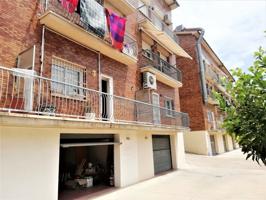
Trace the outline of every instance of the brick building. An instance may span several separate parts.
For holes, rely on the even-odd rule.
[[[84,195],[108,186],[123,187],[152,177],[158,173],[178,168],[184,163],[183,132],[188,129],[188,115],[180,111],[179,90],[183,83],[181,72],[176,66],[176,61],[183,57],[190,57],[179,45],[177,39],[172,30],[171,11],[179,6],[176,0],[164,1],[148,0],[80,0],[75,10],[57,0],[16,0],[12,1],[1,1],[0,6],[0,119],[0,159],[0,199],[41,199],[48,200],[69,198],[68,195],[81,195],[74,189],[86,188]],[[122,52],[112,46],[104,8],[110,9],[127,20]]]
[[[183,86],[180,90],[180,103],[181,111],[188,113],[190,118],[190,125],[191,131],[184,136],[185,150],[192,153],[207,155],[216,155],[237,148],[237,145],[230,135],[226,134],[225,130],[221,126],[225,114],[219,110],[218,103],[214,96],[214,91],[221,93],[225,99],[230,100],[230,96],[226,92],[223,81],[233,81],[233,77],[213,50],[204,38],[204,30],[200,28],[185,28],[181,25],[175,28],[175,34],[179,37],[180,45],[194,59],[177,58],[177,64],[183,75]]]

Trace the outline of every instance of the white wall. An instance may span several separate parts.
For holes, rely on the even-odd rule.
[[[192,131],[188,132],[185,132],[184,135],[184,141],[185,151],[189,153],[192,153],[204,155],[208,155],[209,153],[209,139],[207,131]]]
[[[138,180],[138,156],[137,135],[135,134],[121,134],[116,136],[119,141],[121,144],[116,146],[115,149],[115,186],[119,187],[123,187],[137,182]]]
[[[2,183],[2,189],[0,199],[7,200],[48,200],[57,200],[58,176],[59,154],[59,134],[56,134],[48,129],[43,128],[41,129],[36,128],[8,127],[0,127],[1,141],[1,149],[0,153],[1,161],[1,169],[0,180]]]
[[[124,187],[152,177],[154,176],[153,156],[152,143],[152,135],[149,133],[146,134],[141,132],[135,132],[137,133],[125,134],[121,133],[120,135],[116,135],[116,140],[122,143],[121,145],[116,145],[115,150],[115,170],[116,176],[115,185],[118,187]]]
[[[234,149],[233,146],[233,142],[232,137],[228,134],[226,134],[226,138],[228,150],[230,151]]]
[[[223,134],[222,133],[220,134],[215,134],[215,140],[217,153],[220,154],[225,152],[223,138]]]
[[[139,181],[141,181],[150,178],[154,176],[154,163],[153,158],[152,139],[152,135],[150,134],[139,134],[138,137],[138,177]]]
[[[177,133],[170,136],[171,144],[171,149],[172,161],[173,169],[175,169],[184,168],[186,164],[185,158],[185,154],[184,141],[183,132],[177,132]]]

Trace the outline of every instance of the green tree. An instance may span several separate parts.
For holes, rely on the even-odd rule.
[[[220,109],[226,112],[226,116],[223,125],[227,132],[234,137],[242,148],[242,152],[247,155],[246,159],[252,158],[253,161],[260,163],[260,161],[266,166],[266,53],[261,47],[254,55],[255,59],[253,66],[249,67],[249,71],[247,74],[238,68],[232,71],[232,75],[236,78],[235,82],[226,83],[226,88],[231,97],[231,102],[225,101],[221,94],[216,93],[216,96],[219,102]]]

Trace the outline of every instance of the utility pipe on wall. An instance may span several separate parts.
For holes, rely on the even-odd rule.
[[[45,42],[45,26],[43,25],[42,29],[41,44],[41,61],[40,72],[40,76],[44,75],[43,74],[44,60],[44,54],[45,48],[44,50]]]
[[[206,85],[205,72],[203,60],[202,55],[201,41],[202,42],[205,31],[203,28],[197,28],[198,32],[199,30],[200,35],[197,41],[196,45],[198,56],[199,63],[200,67],[200,73],[201,87],[202,91],[203,101],[205,104],[207,101],[207,92]]]
[[[98,56],[98,82],[99,86],[98,84],[99,92],[101,92],[101,56],[100,52],[97,52]]]

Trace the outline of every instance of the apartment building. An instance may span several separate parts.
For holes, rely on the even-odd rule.
[[[225,114],[218,108],[218,103],[214,96],[214,91],[222,94],[229,104],[230,100],[230,95],[226,92],[224,83],[227,81],[233,81],[233,77],[214,51],[204,38],[204,30],[200,28],[186,28],[181,25],[175,28],[176,35],[178,36],[181,47],[192,56],[192,60],[180,58],[177,59],[177,64],[183,75],[183,86],[180,90],[180,101],[181,111],[188,113],[190,118],[190,125],[191,131],[184,136],[185,149],[187,152],[206,155],[214,155],[226,152],[238,147],[233,138],[221,127]]]
[[[176,0],[142,0],[81,0],[77,1],[53,0],[15,0],[13,1],[1,1],[0,12],[0,119],[0,199],[43,200],[67,199],[89,194],[111,186],[123,187],[150,178],[159,173],[178,168],[184,164],[184,155],[183,132],[189,129],[188,114],[180,112],[179,89],[183,84],[181,72],[175,62],[182,57],[191,58],[179,45],[177,39],[172,30],[171,11],[179,6]],[[113,31],[118,28],[121,32]]]

